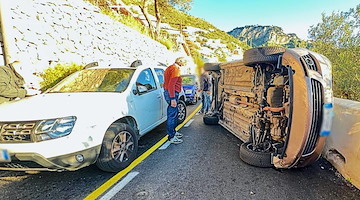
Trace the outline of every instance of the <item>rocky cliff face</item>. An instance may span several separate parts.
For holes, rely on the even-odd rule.
[[[274,44],[278,45],[282,45],[288,47],[295,47],[300,43],[303,41],[301,39],[297,37],[297,35],[293,33],[289,34],[285,34],[282,29],[282,28],[275,26],[246,26],[244,27],[240,27],[236,28],[229,32],[228,33],[241,41],[245,42],[250,46],[254,47],[263,46],[274,45]]]

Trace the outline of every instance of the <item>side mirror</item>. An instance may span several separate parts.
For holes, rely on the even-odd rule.
[[[148,91],[147,87],[142,85],[138,85],[137,88],[138,93],[140,93],[140,94]]]

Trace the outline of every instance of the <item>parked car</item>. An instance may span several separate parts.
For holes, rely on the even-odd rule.
[[[197,103],[199,96],[197,90],[198,92],[198,87],[199,83],[198,79],[196,75],[181,75],[182,81],[182,86],[185,93],[186,99],[186,103],[191,104],[197,104]]]
[[[240,158],[246,163],[260,167],[271,167],[282,168],[303,167],[317,160],[323,148],[326,137],[329,133],[329,124],[331,127],[331,112],[327,112],[332,106],[333,101],[331,64],[327,58],[317,53],[302,48],[287,49],[280,47],[263,47],[246,50],[244,54],[243,60],[218,64],[207,63],[205,68],[214,72],[213,104],[211,115],[205,115],[203,119],[205,124],[219,124],[243,141],[240,150]]]
[[[102,67],[96,66],[79,71],[67,77],[58,84],[43,94],[10,103],[0,104],[0,148],[3,155],[0,164],[0,170],[42,170],[53,171],[76,170],[94,163],[103,171],[115,172],[127,167],[137,156],[139,138],[165,121],[167,104],[163,96],[164,67],[153,64],[143,64],[136,67]],[[179,96],[179,123],[183,122],[186,116],[185,96],[183,92]]]

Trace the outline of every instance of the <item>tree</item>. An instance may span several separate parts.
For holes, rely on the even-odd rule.
[[[179,9],[180,11],[185,12],[189,11],[191,8],[191,6],[193,2],[193,0],[161,0],[167,2],[171,5]]]
[[[148,23],[150,36],[153,38],[156,38],[155,33],[154,35],[154,30],[152,22],[149,16],[148,9],[149,6],[151,2],[150,1],[152,0],[143,0],[142,5],[139,5],[140,8],[142,12],[145,17],[145,18]]]
[[[336,13],[334,12],[328,16],[322,13],[322,22],[310,27],[309,32],[310,38],[313,40],[312,45],[313,46],[312,50],[322,54],[329,58],[333,65],[334,89],[334,95],[341,98],[345,98],[360,101],[360,95],[358,91],[360,87],[360,74],[358,66],[360,62],[360,35],[359,31],[360,25],[360,3],[356,8],[352,8],[347,12],[340,12]]]
[[[170,6],[173,6],[184,12],[188,11],[191,9],[191,5],[193,1],[194,0],[143,0],[143,2],[141,6],[140,7],[149,25],[150,33],[155,40],[158,36],[160,32],[161,14],[161,10],[166,8]],[[154,7],[156,22],[155,29],[149,17],[148,10],[151,5],[155,6]]]

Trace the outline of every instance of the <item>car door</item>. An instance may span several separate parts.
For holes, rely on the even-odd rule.
[[[141,71],[136,81],[136,93],[133,97],[134,105],[136,109],[136,114],[138,125],[140,129],[140,133],[143,134],[150,130],[155,126],[156,126],[162,117],[162,106],[161,102],[163,97],[161,90],[156,84],[153,73],[150,68]]]
[[[160,89],[163,96],[164,88],[163,90],[164,80],[164,69],[159,68],[155,68],[155,72],[158,78]],[[166,117],[166,112],[168,104],[167,103],[164,98],[161,98],[162,110],[162,117]]]

